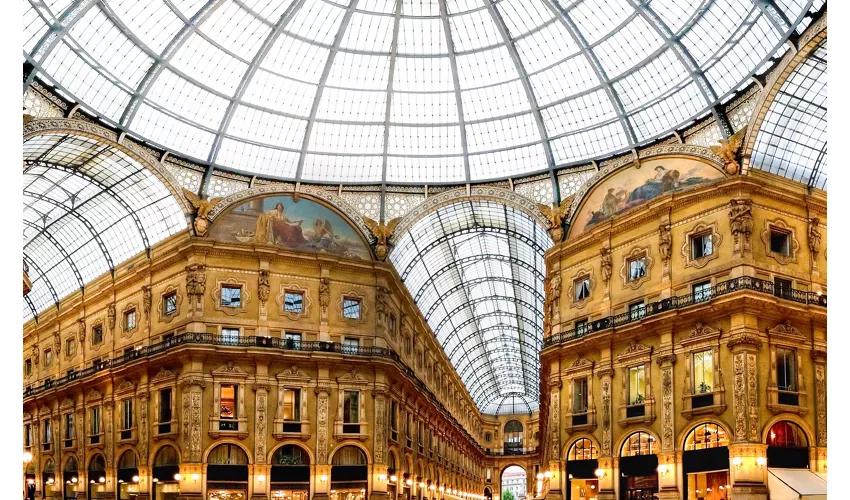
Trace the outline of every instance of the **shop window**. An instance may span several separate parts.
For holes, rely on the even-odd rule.
[[[590,439],[584,438],[579,439],[573,444],[568,453],[568,461],[579,460],[593,460],[598,458],[598,449]]]
[[[162,299],[163,305],[162,303],[163,311],[164,315],[169,315],[173,314],[177,312],[177,296],[176,291],[172,291],[172,292],[165,294]]]
[[[238,430],[237,413],[237,399],[238,387],[234,384],[221,384],[220,391],[221,391],[220,402],[220,413],[219,430],[231,431]]]
[[[635,321],[640,319],[644,317],[645,313],[645,305],[643,301],[635,303],[629,305],[629,317],[631,321]]]
[[[166,434],[171,432],[172,410],[172,388],[164,388],[159,391],[159,417],[158,434]]]
[[[713,241],[711,232],[691,236],[690,242],[692,258],[694,260],[711,255],[713,252]]]
[[[239,342],[240,332],[238,328],[222,328],[221,335],[222,339],[222,343],[228,345],[237,345]]]
[[[711,299],[711,293],[712,293],[710,281],[705,281],[692,285],[693,301],[696,302],[701,302],[706,301]]]
[[[301,432],[301,418],[300,414],[301,404],[301,389],[293,388],[284,389],[283,400],[283,432]]]
[[[642,416],[646,413],[644,405],[645,399],[646,382],[645,377],[645,364],[640,366],[630,367],[628,372],[629,374],[629,406],[627,409],[627,418]]]
[[[685,442],[684,451],[692,451],[729,446],[729,441],[728,436],[724,428],[717,424],[711,423],[697,425],[690,433]]]
[[[124,328],[126,332],[132,330],[136,327],[137,321],[136,311],[134,308],[124,312]]]
[[[629,436],[629,437],[621,448],[621,457],[648,455],[656,454],[656,441],[653,436],[645,432],[637,432]]]
[[[790,233],[785,231],[779,230],[775,228],[770,228],[770,248],[771,252],[785,256],[790,256]]]
[[[344,391],[343,412],[343,433],[360,433],[360,428],[359,409],[360,395],[360,391]]]
[[[779,404],[791,405],[795,406],[799,404],[799,399],[797,383],[796,351],[791,349],[776,348],[776,372],[777,378],[778,400]]]
[[[628,260],[629,276],[629,281],[634,281],[638,280],[646,275],[646,256],[642,256]]]
[[[303,303],[304,297],[302,292],[290,291],[286,291],[284,299],[284,309],[286,312],[301,313],[303,312]]]
[[[577,302],[589,298],[591,293],[590,286],[590,277],[585,277],[579,279],[575,281],[574,285],[575,295],[575,301]]]
[[[221,288],[221,299],[220,304],[224,307],[231,307],[236,308],[241,307],[241,286],[223,285]]]
[[[92,345],[97,345],[103,342],[103,329],[102,325],[98,325],[93,327],[92,332]]]
[[[349,319],[360,319],[361,315],[361,303],[360,299],[350,298],[343,298],[343,317]]]

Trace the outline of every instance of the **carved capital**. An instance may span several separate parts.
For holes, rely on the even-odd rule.
[[[671,353],[670,354],[662,355],[656,357],[656,363],[660,366],[667,364],[671,365],[675,363],[676,359],[676,355]]]
[[[604,376],[613,377],[615,373],[615,372],[613,368],[605,368],[607,369],[602,369],[597,371],[597,375],[600,379],[606,377]]]

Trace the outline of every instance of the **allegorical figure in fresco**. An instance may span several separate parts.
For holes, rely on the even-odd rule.
[[[301,226],[303,220],[290,220],[286,215],[285,209],[282,203],[277,203],[274,208],[259,215],[257,219],[254,241],[259,243],[272,244],[277,244],[285,246],[295,247],[309,242],[304,238]]]

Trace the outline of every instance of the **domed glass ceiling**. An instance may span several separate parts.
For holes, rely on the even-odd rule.
[[[61,0],[27,0],[24,55],[41,77],[108,123],[172,152],[225,169],[278,178],[330,182],[452,183],[526,175],[621,151],[654,139],[706,113],[746,83],[782,45],[813,5],[810,0]]]

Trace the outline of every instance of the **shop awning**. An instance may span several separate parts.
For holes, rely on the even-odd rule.
[[[770,492],[770,496],[772,500],[826,500],[827,496],[826,480],[806,469],[786,469],[770,468],[768,478],[768,485]]]

